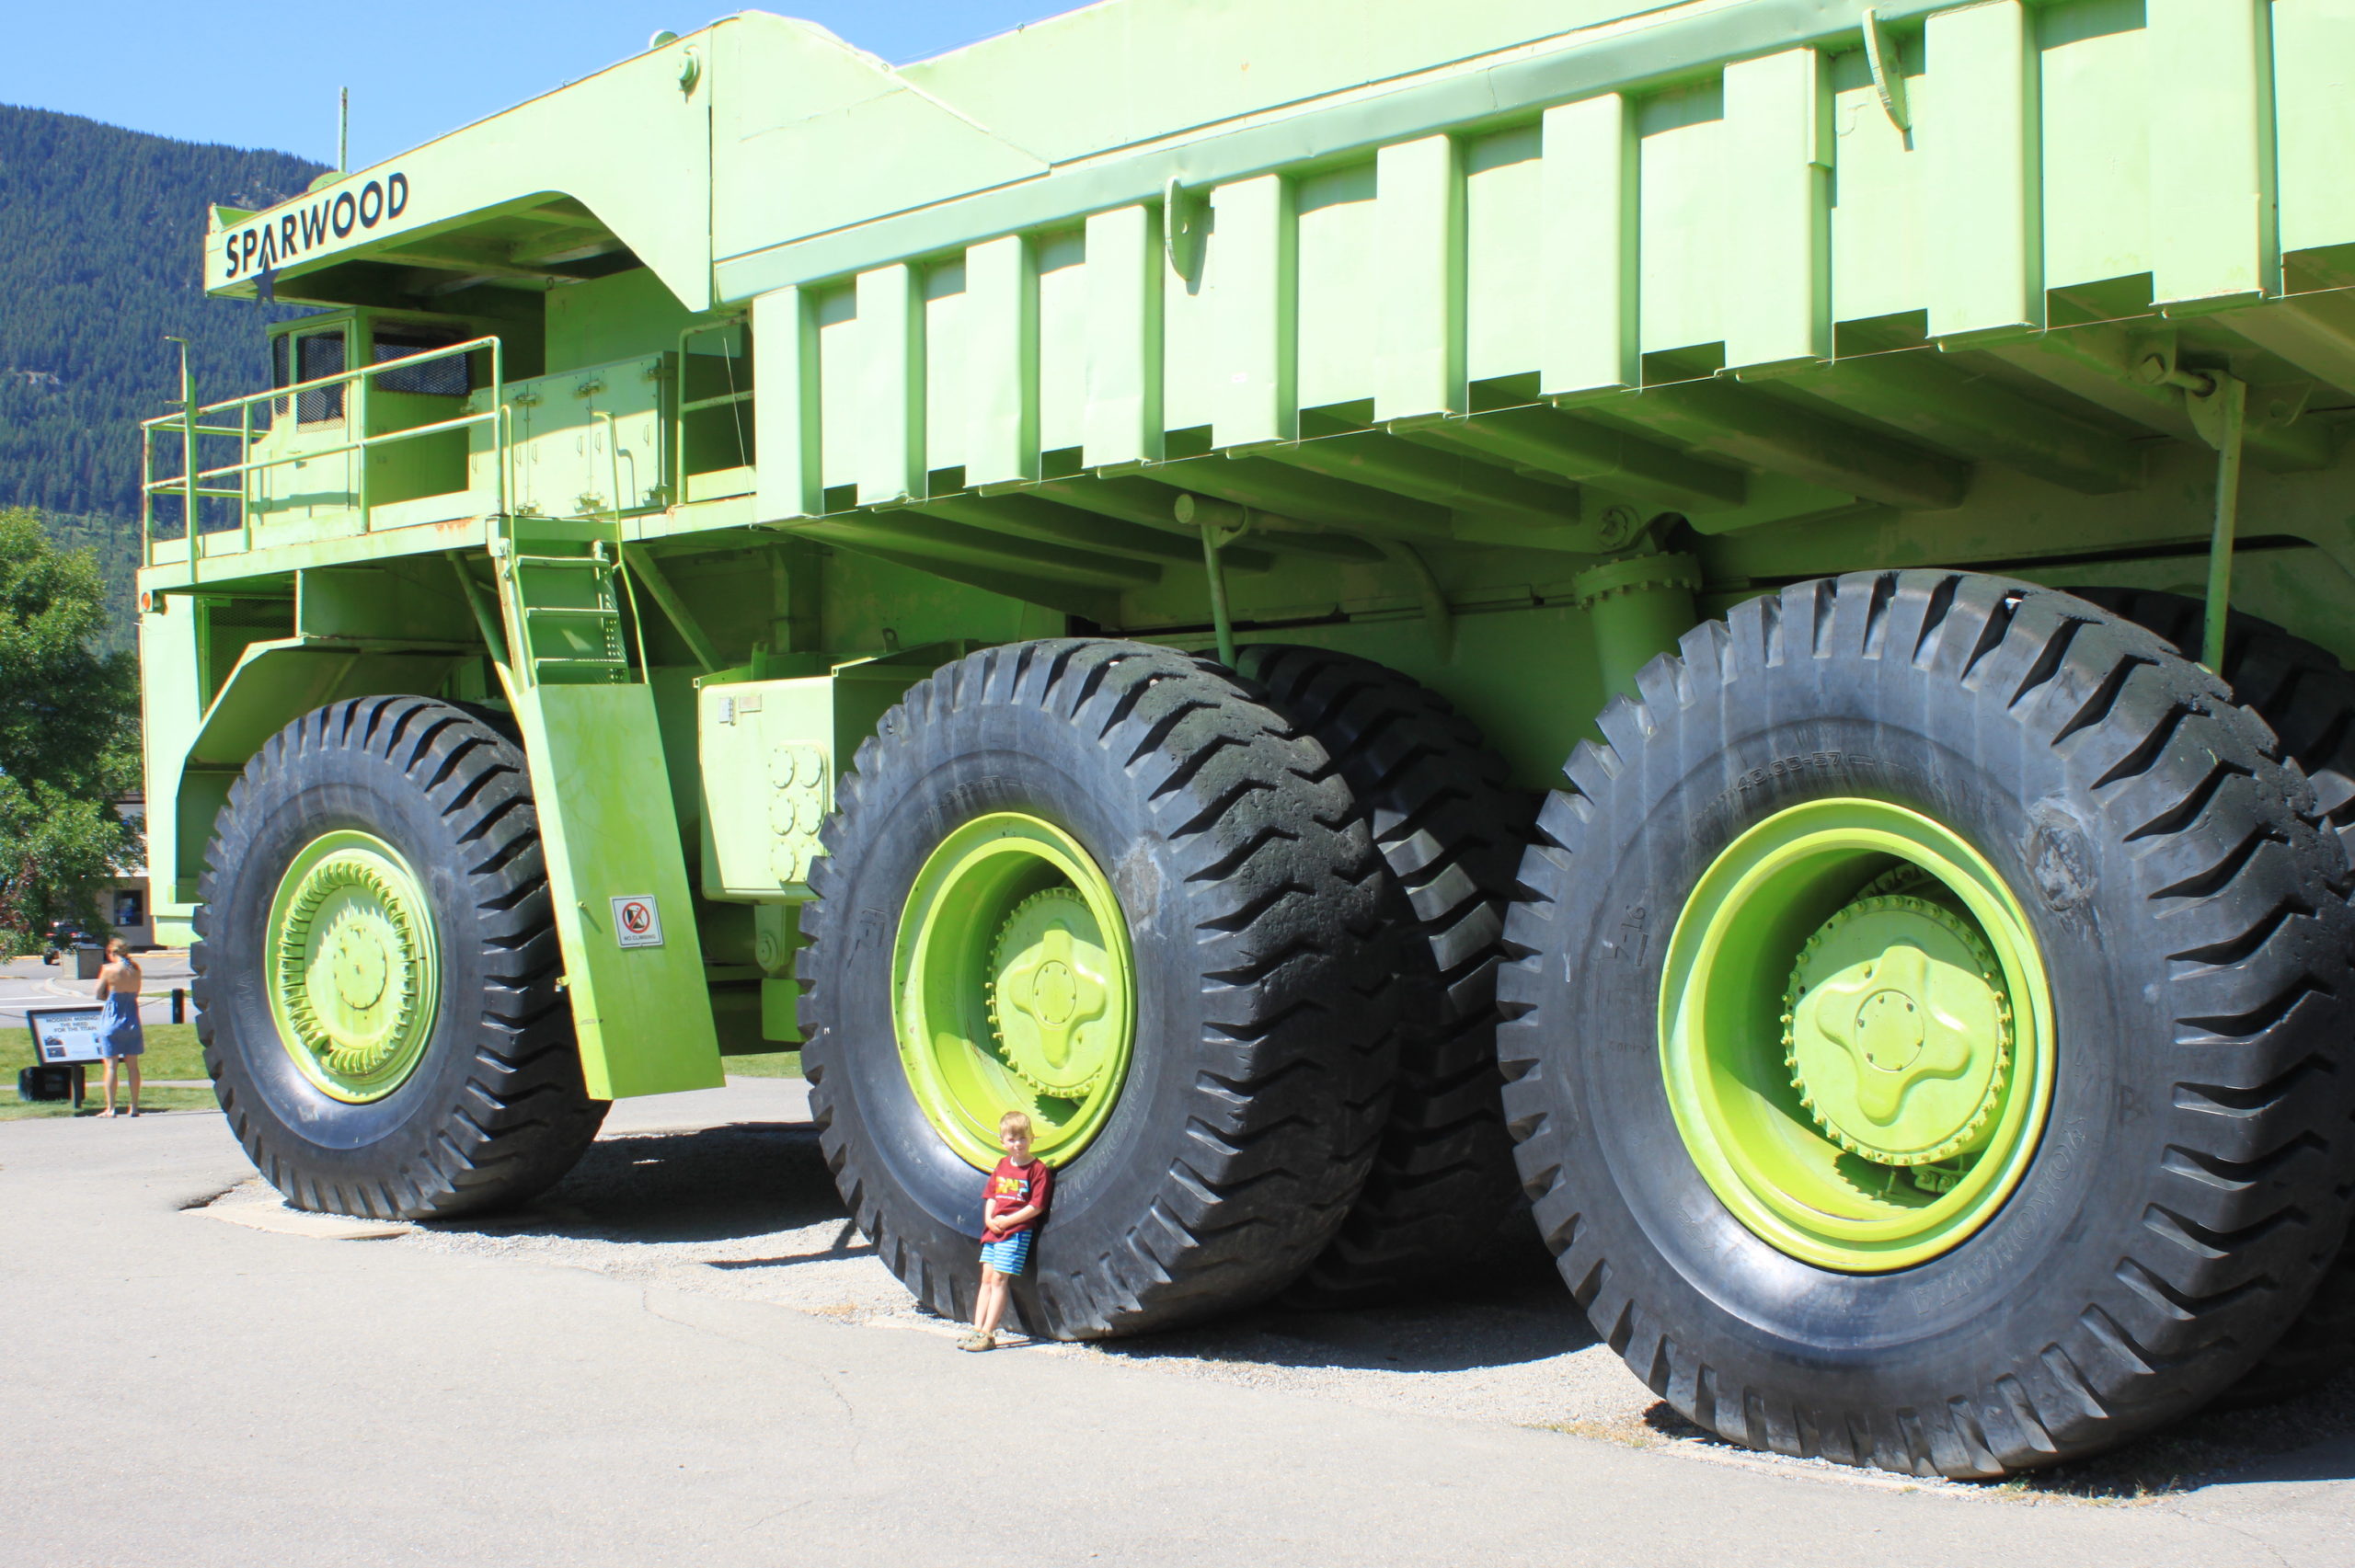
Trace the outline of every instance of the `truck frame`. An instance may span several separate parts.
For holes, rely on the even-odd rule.
[[[2340,438],[2355,407],[2355,9],[2344,0],[1114,0],[896,70],[807,23],[746,12],[263,212],[213,209],[205,289],[320,307],[269,327],[272,383],[145,422],[139,629],[157,926],[196,948],[201,1029],[223,1107],[259,1168],[301,1207],[428,1217],[520,1202],[563,1176],[615,1097],[720,1086],[729,1056],[798,1047],[844,1200],[918,1299],[960,1316],[1001,1116],[1021,1111],[1062,1179],[1015,1310],[1033,1333],[1095,1338],[1170,1326],[1277,1296],[1343,1304],[1547,1266],[1630,1367],[1683,1414],[1738,1443],[1923,1474],[1989,1477],[2097,1451],[2202,1405],[2297,1389],[2355,1355],[2349,830],[2355,830],[2355,505]]]

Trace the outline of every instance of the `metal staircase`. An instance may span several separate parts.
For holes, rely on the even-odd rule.
[[[627,659],[615,558],[601,541],[588,554],[576,555],[524,554],[511,546],[498,556],[500,593],[515,642],[514,662],[524,684],[629,684],[637,680]]]

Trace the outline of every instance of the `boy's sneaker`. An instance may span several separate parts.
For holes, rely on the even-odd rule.
[[[996,1341],[994,1334],[975,1330],[957,1342],[957,1348],[970,1352],[986,1351],[994,1348]]]

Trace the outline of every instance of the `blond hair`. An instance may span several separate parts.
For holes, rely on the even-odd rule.
[[[1026,1138],[1032,1136],[1032,1124],[1028,1115],[1020,1110],[1009,1110],[1001,1116],[999,1126],[1001,1135],[1012,1132],[1018,1132]]]

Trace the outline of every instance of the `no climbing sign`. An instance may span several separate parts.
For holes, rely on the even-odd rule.
[[[664,944],[658,905],[652,895],[614,897],[611,900],[615,938],[621,947],[659,947]]]

